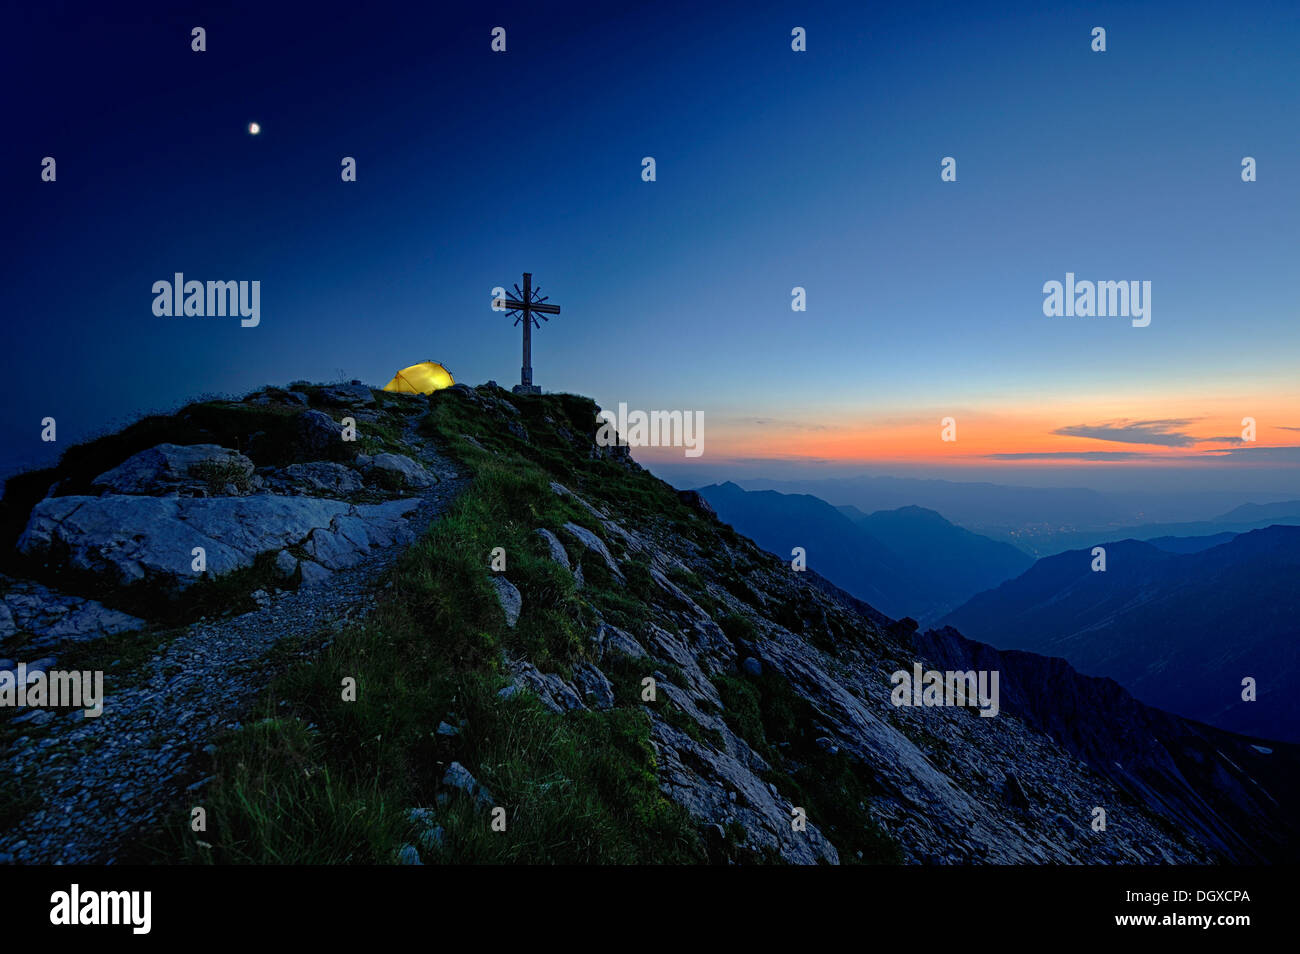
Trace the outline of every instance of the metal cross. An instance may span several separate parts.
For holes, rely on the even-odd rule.
[[[515,283],[516,298],[500,298],[493,301],[494,306],[515,316],[515,325],[523,324],[521,384],[513,390],[519,393],[540,393],[540,388],[533,386],[531,360],[531,330],[533,326],[540,328],[536,315],[540,314],[543,320],[549,321],[548,315],[560,315],[560,306],[545,304],[547,297],[539,295],[540,287],[533,289],[531,273],[523,273],[523,289]]]

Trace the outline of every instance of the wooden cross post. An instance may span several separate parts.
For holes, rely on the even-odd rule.
[[[560,315],[560,306],[545,304],[547,297],[539,296],[540,288],[532,288],[532,273],[523,273],[523,288],[514,285],[517,297],[497,299],[494,303],[498,308],[516,316],[515,325],[523,323],[521,383],[512,390],[516,393],[535,394],[542,392],[540,387],[533,386],[531,360],[531,330],[533,326],[540,328],[536,315],[540,314],[543,320],[549,321],[548,315]]]

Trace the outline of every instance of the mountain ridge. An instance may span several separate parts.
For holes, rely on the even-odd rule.
[[[374,465],[380,453],[448,464],[440,472],[462,484],[379,580],[318,637],[271,650],[256,668],[266,681],[255,704],[219,714],[219,732],[176,707],[166,721],[114,707],[137,687],[166,702],[171,681],[163,632],[96,638],[98,660],[120,659],[103,722],[0,723],[0,732],[29,744],[0,747],[4,777],[25,785],[0,818],[0,849],[19,861],[82,860],[61,826],[78,803],[77,770],[98,765],[91,734],[106,731],[160,773],[121,778],[119,792],[154,806],[142,829],[95,832],[103,860],[316,863],[1130,863],[1286,861],[1294,857],[1296,747],[1256,748],[1252,739],[1205,730],[1137,703],[1111,682],[1084,679],[1059,660],[1004,652],[887,615],[815,574],[796,571],[642,468],[623,449],[595,443],[595,402],[571,395],[516,395],[488,385],[455,387],[424,398],[303,388],[307,406],[276,388],[158,424],[177,447],[209,444],[214,435],[247,451],[261,486],[220,484],[244,470],[233,446],[200,452],[226,469],[193,475],[120,467],[149,448],[122,441],[71,456],[117,477],[105,497],[120,525],[54,528],[77,547],[40,551],[52,566],[110,543],[177,483],[197,501],[266,499],[229,513],[270,507],[295,488],[313,493],[412,495],[411,489]],[[962,706],[894,705],[891,674],[915,666],[998,666],[1007,688],[1004,709],[990,719]],[[225,607],[180,610],[213,614],[183,635],[190,667],[208,629],[239,626],[273,634],[278,606],[311,596],[307,578],[230,574],[220,577]],[[256,429],[277,418],[288,435],[368,409],[373,453],[347,455],[332,444],[249,442]],[[82,487],[56,470],[27,518],[39,522]],[[210,822],[201,840],[189,829],[190,788],[202,791]],[[106,563],[86,565],[109,604],[119,596]],[[23,791],[66,793],[51,810],[26,801]],[[295,547],[298,568],[337,551]],[[86,651],[54,642],[43,650],[70,662]],[[508,821],[504,833],[489,828],[498,807]],[[1092,830],[1097,806],[1108,815],[1105,831]],[[160,612],[161,602],[137,602],[139,613]],[[1125,775],[1106,770],[1105,759],[1125,763]]]

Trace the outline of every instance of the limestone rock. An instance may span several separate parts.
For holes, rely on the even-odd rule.
[[[736,820],[745,827],[747,846],[757,851],[773,850],[787,862],[799,864],[839,863],[838,853],[818,828],[815,819],[808,820],[806,833],[791,831],[791,803],[772,791],[755,770],[761,765],[743,740],[723,728],[728,740],[727,752],[697,742],[656,716],[652,732],[659,756],[661,789],[703,822],[723,825]]]
[[[324,388],[318,393],[322,402],[335,406],[348,407],[372,406],[376,403],[371,389],[367,386],[358,382],[354,382],[344,385],[332,385]]]
[[[86,642],[143,628],[146,624],[138,618],[104,606],[96,601],[60,593],[33,581],[15,581],[0,577],[0,640],[22,631],[32,635],[24,645],[24,652],[41,651],[69,644]]]
[[[513,629],[516,624],[522,609],[522,596],[519,590],[503,576],[492,576],[491,582],[496,592],[497,597],[505,614],[507,625]]]
[[[589,663],[582,663],[574,667],[574,684],[591,708],[599,710],[606,710],[613,707],[615,699],[611,683],[601,670]]]
[[[602,658],[607,654],[612,653],[620,654],[631,660],[645,659],[649,655],[644,647],[634,637],[622,630],[607,623],[602,623],[598,626],[595,639]]]
[[[309,560],[305,560],[298,563],[301,570],[301,585],[305,587],[312,587],[320,585],[328,581],[332,575],[330,571],[326,569],[319,564]]]
[[[292,464],[284,469],[283,473],[291,482],[317,493],[323,492],[338,495],[347,495],[361,490],[363,486],[361,478],[354,470],[340,463],[320,461]]]
[[[495,805],[491,793],[460,762],[454,761],[449,767],[442,780],[443,785],[460,790],[471,797],[481,810],[489,810]]]
[[[203,495],[210,490],[229,484],[246,494],[253,488],[254,463],[239,452],[211,444],[181,445],[164,443],[134,455],[116,467],[102,474],[91,483],[94,488],[107,493],[158,496],[171,493]]]
[[[297,558],[287,550],[280,550],[276,557],[274,564],[274,570],[278,579],[287,580],[292,578],[298,568],[299,562]]]
[[[296,423],[297,440],[306,457],[323,457],[338,456],[342,447],[342,427],[327,414],[318,410],[307,410],[298,416]]]
[[[611,574],[621,581],[623,576],[617,562],[609,551],[603,540],[593,532],[573,522],[568,522],[563,525],[565,530],[572,535],[586,548],[596,553],[603,559]]]
[[[557,674],[540,672],[535,666],[525,661],[515,661],[510,667],[514,686],[534,692],[543,706],[555,713],[559,713],[587,708],[575,688],[567,683]]]
[[[545,541],[548,547],[551,559],[567,570],[572,570],[566,550],[556,535],[546,528],[538,528],[535,532]]]
[[[224,498],[135,497],[122,495],[50,497],[37,504],[18,543],[19,552],[30,557],[47,559],[75,570],[95,574],[116,585],[150,582],[179,593],[200,579],[191,566],[193,547],[205,548],[207,573],[214,578],[252,565],[258,555],[303,543],[313,558],[331,570],[354,565],[374,547],[410,542],[414,535],[403,515],[420,504],[417,498],[356,507],[344,502],[308,497],[286,497],[264,494],[250,497]]]
[[[398,482],[401,486],[414,487],[424,487],[437,482],[437,478],[430,474],[421,464],[406,456],[392,453],[381,453],[374,456],[367,469],[368,474],[376,474]]]

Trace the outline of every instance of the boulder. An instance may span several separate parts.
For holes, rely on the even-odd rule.
[[[545,708],[555,713],[577,710],[583,710],[587,708],[575,688],[555,673],[543,673],[530,663],[521,660],[512,663],[510,667],[514,686],[532,691]]]
[[[503,576],[492,576],[491,581],[506,618],[507,625],[513,629],[516,624],[522,609],[522,596],[519,590]]]
[[[607,623],[600,623],[595,637],[602,658],[607,654],[612,652],[623,656],[630,660],[646,659],[649,655],[646,650],[634,637],[622,630]]]
[[[63,594],[32,581],[16,581],[0,578],[3,594],[0,598],[0,640],[21,632],[29,633],[30,637],[23,647],[24,653],[39,652],[75,643],[82,643],[143,628],[146,624],[143,620],[104,606],[96,601]]]
[[[297,570],[299,563],[298,559],[287,550],[282,549],[276,556],[274,564],[274,570],[277,577],[282,580],[288,580],[292,578]]]
[[[546,542],[551,559],[567,570],[572,570],[566,550],[558,538],[550,530],[543,528],[538,528],[535,532]]]
[[[756,852],[774,852],[789,864],[839,863],[839,854],[817,826],[815,818],[809,820],[805,831],[793,832],[789,821],[791,804],[761,778],[763,766],[743,739],[733,734],[724,722],[718,730],[728,741],[724,750],[691,739],[686,733],[666,723],[656,714],[652,730],[661,789],[674,801],[686,808],[701,825],[726,825],[734,820],[744,826],[744,846]]]
[[[614,706],[615,698],[611,683],[601,670],[589,663],[581,663],[573,669],[573,680],[575,686],[592,709],[607,710]]]
[[[193,547],[204,547],[208,575],[215,578],[252,565],[258,555],[302,544],[319,563],[334,570],[360,562],[372,547],[411,542],[415,535],[404,515],[419,505],[418,498],[373,505],[357,505],[311,497],[286,497],[264,494],[237,498],[132,497],[123,495],[50,497],[37,504],[18,543],[19,553],[104,578],[117,586],[149,581],[175,593],[186,589],[201,577],[191,569]]]
[[[301,571],[301,587],[313,587],[328,581],[332,575],[330,571],[326,569],[319,564],[309,560],[299,562],[299,567]]]
[[[371,389],[367,386],[358,382],[354,382],[346,385],[332,385],[321,389],[319,393],[320,400],[333,406],[348,407],[373,406],[376,402]]]
[[[340,570],[354,565],[364,560],[372,548],[411,543],[416,535],[405,519],[405,514],[419,505],[419,500],[405,499],[381,504],[358,506],[332,517],[327,527],[314,529],[304,547],[311,558],[329,570]]]
[[[297,416],[296,429],[298,443],[306,457],[326,457],[338,455],[342,444],[342,427],[328,415],[318,410],[308,410]]]
[[[283,473],[291,482],[311,491],[342,495],[354,493],[363,489],[363,483],[359,475],[352,469],[339,463],[320,461],[292,464],[284,469]]]
[[[443,785],[460,790],[471,797],[480,809],[489,810],[493,807],[494,801],[489,791],[459,762],[452,762],[442,780]]]
[[[402,486],[413,487],[424,487],[436,482],[437,478],[432,475],[419,463],[409,457],[392,453],[381,453],[374,456],[367,468],[368,475],[379,475]]]
[[[243,399],[245,403],[249,403],[261,406],[309,406],[309,400],[307,395],[299,391],[285,389],[277,387],[267,387],[260,391],[254,392]]]
[[[116,467],[100,475],[91,484],[98,491],[115,494],[159,496],[177,493],[201,496],[230,484],[240,493],[249,493],[255,486],[253,481],[254,463],[239,452],[211,444],[181,445],[164,443],[134,455]]]
[[[595,552],[602,558],[612,575],[622,582],[623,576],[617,563],[605,544],[595,533],[573,522],[566,522],[563,529],[574,536],[584,547]]]

